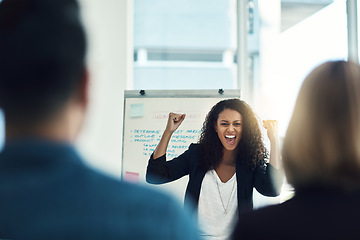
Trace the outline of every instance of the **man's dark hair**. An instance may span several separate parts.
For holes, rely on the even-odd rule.
[[[84,30],[81,22],[78,3],[74,0],[3,0],[0,4],[0,107],[5,111],[6,121],[18,124],[32,124],[51,116],[62,106],[77,87],[81,81],[85,63],[86,43]]]

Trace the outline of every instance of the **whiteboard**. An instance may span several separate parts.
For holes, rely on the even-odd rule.
[[[174,182],[158,185],[147,184],[145,180],[146,171],[148,160],[158,144],[166,126],[169,112],[185,113],[186,117],[182,124],[173,135],[170,141],[167,152],[167,161],[178,156],[188,149],[189,145],[198,141],[203,122],[204,122],[206,115],[214,105],[222,99],[231,98],[240,98],[240,90],[147,90],[142,92],[134,90],[125,90],[124,95],[123,150],[122,167],[122,178],[139,184],[146,184],[169,192],[182,200],[183,200],[188,180],[188,175]]]

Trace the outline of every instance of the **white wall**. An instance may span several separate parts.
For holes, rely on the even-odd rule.
[[[124,89],[131,87],[133,67],[132,26],[132,12],[133,4],[132,0],[79,0],[81,5],[84,24],[87,32],[88,40],[88,64],[90,75],[90,99],[87,120],[80,136],[77,144],[82,155],[86,158],[87,162],[103,171],[120,178],[121,169],[122,143],[123,93]]]

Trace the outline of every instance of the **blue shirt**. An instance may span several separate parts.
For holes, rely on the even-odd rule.
[[[13,239],[152,239],[156,240],[167,239],[198,239],[197,230],[193,220],[176,200],[169,196],[151,189],[116,180],[98,172],[86,166],[77,152],[72,146],[66,143],[51,142],[39,139],[28,139],[7,142],[4,149],[0,154],[0,238]]]

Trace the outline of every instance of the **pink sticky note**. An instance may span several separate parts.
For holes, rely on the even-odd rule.
[[[139,173],[131,172],[126,171],[124,176],[124,180],[128,182],[134,183],[138,183],[139,177]]]

